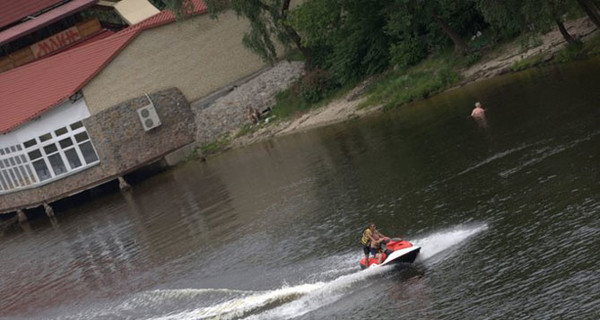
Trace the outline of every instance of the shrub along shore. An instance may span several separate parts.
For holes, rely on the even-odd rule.
[[[450,88],[499,74],[521,70],[545,63],[555,63],[587,58],[598,54],[598,41],[592,31],[600,28],[600,0],[509,0],[505,1],[471,0],[394,1],[384,0],[321,0],[285,1],[205,0],[212,14],[218,16],[222,10],[231,10],[250,22],[248,32],[244,35],[243,44],[267,62],[276,62],[281,55],[280,47],[294,53],[305,63],[306,73],[299,81],[277,96],[277,103],[273,108],[273,113],[279,121],[294,123],[294,119],[303,118],[317,108],[333,103],[360,88],[366,98],[360,100],[358,108],[366,109],[379,106],[386,110],[396,108],[406,103],[426,98]],[[245,128],[241,137],[256,136],[258,131],[268,131],[261,128]],[[185,15],[185,6],[180,6],[181,15]],[[284,46],[275,45],[274,39]]]
[[[371,77],[355,86],[341,87],[331,91],[327,96],[313,103],[309,103],[299,97],[298,92],[309,78],[305,77],[296,82],[289,88],[279,93],[269,123],[262,122],[258,125],[245,125],[229,139],[223,139],[203,147],[203,155],[214,155],[233,147],[238,147],[254,143],[277,136],[317,127],[358,117],[380,110],[390,110],[411,102],[423,99],[450,89],[466,85],[472,82],[490,78],[499,75],[554,63],[561,63],[592,58],[600,55],[600,32],[584,17],[566,23],[567,27],[579,35],[579,44],[575,46],[566,46],[558,31],[553,31],[541,36],[536,42],[525,47],[519,39],[499,45],[496,49],[488,51],[475,62],[469,63],[468,59],[457,59],[452,51],[437,55],[433,55],[416,65],[405,69],[396,68]]]

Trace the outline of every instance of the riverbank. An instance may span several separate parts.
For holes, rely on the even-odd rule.
[[[272,119],[264,120],[258,125],[244,127],[229,139],[223,140],[208,153],[217,153],[228,149],[241,147],[275,137],[311,129],[365,116],[383,110],[382,104],[368,105],[367,100],[368,94],[367,90],[371,85],[376,84],[378,80],[367,80],[341,97],[335,99],[321,107],[309,110],[289,119]],[[517,40],[504,44],[482,56],[479,61],[465,68],[458,70],[459,82],[436,93],[459,88],[473,82],[484,80],[508,73],[521,71],[533,67],[554,62],[554,61],[563,62],[564,58],[556,59],[567,44],[558,30],[554,30],[537,38],[534,44],[525,47]],[[578,39],[584,43],[598,37],[598,32],[593,23],[586,18],[581,18],[566,23],[567,30]],[[428,64],[427,60],[421,64]]]

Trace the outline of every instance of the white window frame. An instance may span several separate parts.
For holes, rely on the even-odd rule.
[[[70,124],[40,135],[36,137],[12,146],[1,148],[0,159],[4,168],[0,168],[0,195],[25,189],[38,187],[58,180],[99,164],[99,160],[98,153],[85,127],[80,120]],[[96,160],[88,164],[81,149],[81,145],[89,142],[95,155]],[[44,163],[51,177],[42,180],[32,163],[40,161],[41,159]],[[66,171],[58,174],[56,174],[49,158],[54,155],[58,155]],[[81,165],[77,167],[72,166],[65,152],[70,150],[74,150]],[[72,144],[63,149],[59,142],[68,138],[71,139]],[[53,144],[57,150],[47,154],[45,148]],[[75,136],[84,132],[87,137],[81,141],[77,141]],[[42,155],[33,159],[29,153],[37,151]],[[66,132],[59,135],[55,132],[66,128]],[[50,134],[50,138],[43,141],[41,138]],[[36,142],[28,147],[24,145],[33,141]],[[80,126],[73,130],[72,125]],[[15,160],[16,156],[20,160]],[[27,161],[22,161],[24,157]]]

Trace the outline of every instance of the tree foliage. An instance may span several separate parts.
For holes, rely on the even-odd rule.
[[[471,38],[484,32],[493,35],[492,39],[509,39],[521,34],[544,32],[557,27],[570,44],[575,41],[564,26],[565,13],[575,10],[588,15],[593,22],[600,26],[600,0],[309,0],[299,1],[294,7],[291,0],[204,0],[213,15],[217,16],[224,9],[232,10],[239,16],[248,19],[250,26],[243,39],[243,44],[269,62],[277,61],[279,55],[277,42],[287,48],[295,48],[303,54],[308,68],[317,70],[319,82],[326,78],[328,87],[333,83],[344,85],[361,80],[366,76],[380,72],[392,66],[406,67],[417,63],[432,53],[453,46],[457,55],[471,54],[476,48],[471,47]],[[188,0],[163,0],[174,10],[185,13]]]
[[[306,0],[298,9],[294,10],[291,16],[291,24],[302,36],[303,44],[314,49],[312,60],[315,66],[330,70],[336,79],[342,84],[350,83],[367,75],[383,71],[389,64],[389,51],[390,39],[384,30],[386,22],[384,12],[385,6],[384,1],[372,0]]]

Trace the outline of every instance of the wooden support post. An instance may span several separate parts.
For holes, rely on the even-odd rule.
[[[125,191],[130,189],[131,187],[122,176],[118,176],[119,184],[120,189]]]
[[[22,209],[18,209],[20,210],[17,210],[17,215],[19,224],[20,223],[27,222],[28,220],[28,219],[26,215]]]
[[[43,203],[44,208],[45,212],[50,219],[55,218],[54,212],[52,207],[46,203]]]
[[[17,219],[19,224],[23,231],[27,234],[31,234],[32,232],[32,230],[27,217],[23,209],[19,209],[18,211],[17,209]]]

